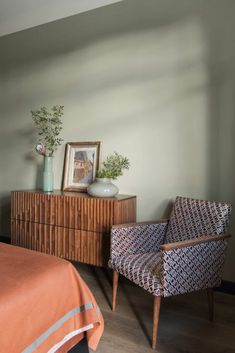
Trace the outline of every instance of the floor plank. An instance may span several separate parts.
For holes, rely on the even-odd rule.
[[[235,353],[235,296],[228,295],[223,293],[215,292],[215,314],[214,323],[209,322],[209,318],[206,292],[199,292],[191,294],[162,299],[159,327],[159,342],[156,352],[161,353]],[[142,289],[126,280],[121,278],[118,290],[117,299],[117,308],[115,314],[111,310],[112,288],[112,273],[106,270],[82,264],[75,264],[81,275],[92,291],[99,305],[105,320],[105,331],[96,353],[153,353],[150,343],[152,328],[152,319],[153,297]]]

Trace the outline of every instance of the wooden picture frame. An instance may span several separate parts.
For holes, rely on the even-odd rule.
[[[93,183],[95,179],[96,173],[99,167],[100,152],[100,148],[101,142],[95,141],[97,142],[70,142],[66,144],[64,163],[62,190],[67,191],[86,192],[89,184]]]

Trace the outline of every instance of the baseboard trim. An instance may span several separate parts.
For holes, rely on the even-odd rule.
[[[4,236],[0,236],[0,242],[6,243],[10,244],[11,242],[11,241],[10,237]]]
[[[228,294],[235,295],[235,282],[230,281],[222,280],[222,282],[220,286],[221,287],[216,288],[216,291],[222,292]]]

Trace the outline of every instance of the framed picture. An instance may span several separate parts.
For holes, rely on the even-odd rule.
[[[88,185],[92,183],[95,179],[96,172],[99,166],[100,146],[100,142],[72,142],[66,144],[65,157],[64,162],[63,185],[63,191],[71,191],[86,192]]]

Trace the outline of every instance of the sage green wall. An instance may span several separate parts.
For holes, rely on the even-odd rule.
[[[101,140],[103,144],[102,157],[116,150],[130,158],[131,168],[117,183],[122,193],[132,193],[138,195],[138,220],[156,219],[168,215],[171,204],[177,194],[200,198],[224,199],[231,202],[235,202],[234,181],[234,141],[235,123],[234,119],[235,51],[233,39],[235,7],[234,0],[173,0],[127,0],[116,4],[0,38],[1,55],[0,60],[0,152],[0,201],[1,211],[0,218],[1,234],[9,234],[10,190],[40,187],[41,159],[31,152],[35,141],[29,111],[42,105],[64,104],[65,108],[63,137],[65,142]],[[64,150],[64,144],[55,156],[55,184],[58,189],[61,184]],[[230,244],[225,279],[235,280],[234,267],[235,243],[234,238]]]

